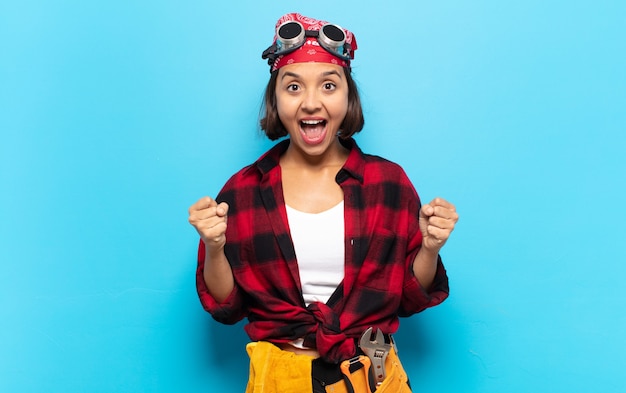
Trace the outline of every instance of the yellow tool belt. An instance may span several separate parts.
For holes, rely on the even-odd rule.
[[[311,393],[313,389],[313,379],[312,375],[314,358],[307,355],[298,355],[288,351],[284,351],[269,342],[254,342],[247,345],[246,349],[250,358],[250,373],[246,393]],[[411,391],[406,374],[395,351],[392,348],[385,362],[386,376],[385,380],[378,386],[367,383],[370,379],[365,367],[360,367],[352,372],[343,379],[333,383],[322,383],[325,393],[410,393]],[[346,369],[351,369],[346,362],[355,363],[359,358],[354,358],[343,363]],[[341,368],[341,364],[335,367]]]

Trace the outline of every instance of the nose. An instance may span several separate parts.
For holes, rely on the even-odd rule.
[[[320,94],[316,89],[310,89],[306,91],[306,92],[303,98],[302,107],[303,110],[310,113],[316,111],[320,109],[322,105]]]

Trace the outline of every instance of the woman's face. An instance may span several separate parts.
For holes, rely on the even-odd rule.
[[[329,151],[329,147],[338,142],[336,136],[340,126],[345,118],[348,107],[348,86],[343,68],[337,65],[311,62],[312,63],[298,63],[285,66],[280,69],[277,79],[276,92],[277,112],[282,123],[288,132],[291,140],[290,148],[295,148],[303,154],[310,156],[319,156]]]

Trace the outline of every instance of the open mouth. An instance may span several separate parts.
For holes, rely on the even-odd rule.
[[[300,121],[300,127],[303,134],[307,142],[312,143],[322,140],[325,134],[326,126],[327,123],[326,120],[320,119],[316,119],[314,120],[304,120]]]

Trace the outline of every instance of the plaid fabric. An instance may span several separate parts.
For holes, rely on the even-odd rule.
[[[435,280],[428,293],[412,274],[413,261],[420,247],[422,238],[418,223],[420,203],[417,193],[402,168],[396,164],[376,156],[364,154],[352,139],[342,142],[350,151],[349,158],[335,178],[344,192],[345,226],[345,278],[326,304],[313,303],[306,308],[301,294],[298,267],[290,235],[283,196],[279,158],[289,145],[288,139],[277,144],[253,164],[244,168],[229,179],[216,199],[230,204],[225,252],[232,268],[236,284],[234,290],[224,302],[218,304],[208,293],[203,278],[204,245],[201,240],[198,254],[197,287],[202,306],[219,322],[233,324],[247,316],[249,323],[244,327],[251,340],[284,343],[304,337],[306,346],[317,348],[323,358],[336,363],[357,353],[355,340],[370,326],[391,334],[397,330],[400,316],[408,316],[441,303],[448,296],[448,278],[440,259]]]

